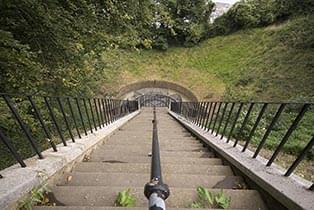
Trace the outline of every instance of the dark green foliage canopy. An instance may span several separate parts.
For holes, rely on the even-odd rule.
[[[15,0],[2,0],[0,4],[0,17],[1,43],[1,82],[0,90],[8,92],[36,92],[40,90],[50,93],[79,92],[90,94],[90,86],[86,87],[86,81],[93,81],[95,76],[103,77],[103,63],[99,63],[99,53],[111,48],[152,48],[167,49],[170,44],[182,44],[187,45],[196,44],[204,38],[209,25],[209,17],[213,8],[214,4],[205,0],[190,1],[184,0],[171,1],[129,0],[89,0],[67,1],[59,0],[55,1]],[[31,80],[27,79],[21,80],[30,82],[27,84],[18,82],[26,72],[32,76]],[[91,59],[97,62],[90,66],[86,66],[86,59]],[[14,72],[19,71],[14,80],[11,78]]]

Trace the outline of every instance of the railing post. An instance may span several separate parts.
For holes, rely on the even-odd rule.
[[[55,143],[54,143],[50,134],[47,127],[46,126],[40,113],[40,112],[37,107],[31,96],[28,96],[28,100],[29,100],[34,111],[43,129],[48,141],[52,147],[54,152],[57,152],[57,149]]]
[[[217,109],[217,114],[216,114],[213,126],[211,133],[213,134],[215,129],[216,125],[219,115],[220,109],[221,111],[222,102],[219,102],[218,111]]]
[[[224,105],[224,106],[221,118],[217,129],[215,137],[216,136],[218,136],[222,123],[224,118],[225,114],[228,104],[228,103],[227,101]]]
[[[101,101],[103,106],[103,110],[105,122],[106,126],[107,125],[110,123],[109,120],[108,114],[107,110],[108,110],[106,106],[105,99],[102,98]]]
[[[90,98],[86,99],[88,100],[89,106],[91,113],[92,120],[94,125],[95,130],[97,131],[97,127],[95,119],[95,117],[92,104],[91,101],[91,99]]]
[[[158,137],[157,124],[156,113],[155,106],[153,112],[154,116],[153,123],[153,130],[152,149],[151,170],[151,172],[150,181],[145,185],[144,190],[144,194],[149,201],[149,210],[166,210],[165,200],[167,199],[170,193],[168,185],[164,184],[162,178],[161,168],[160,161],[160,155]]]
[[[93,130],[90,118],[87,105],[86,101],[83,97],[82,101],[83,99],[83,102],[86,114],[87,118],[91,133],[93,133]]]
[[[79,103],[79,99],[77,98],[75,98],[76,103],[80,118],[83,128],[85,134],[87,137],[87,133],[86,128],[85,126],[83,117]]]
[[[61,112],[63,116],[66,126],[72,140],[72,142],[76,142],[75,141],[73,134],[71,130],[71,128],[66,115],[64,109],[62,102],[60,98],[61,97],[58,97],[56,98],[58,103],[61,110]]]
[[[97,101],[99,109],[100,116],[103,127],[105,126],[104,117],[104,116],[103,113],[104,115],[103,108],[101,103],[101,99],[99,98],[98,97]]]
[[[54,124],[59,135],[64,146],[67,146],[67,144],[65,140],[61,130],[57,122],[57,120],[54,114],[50,104],[49,101],[48,97],[44,97],[44,100],[48,110],[50,116]]]
[[[281,104],[278,109],[270,124],[265,133],[254,154],[253,157],[254,158],[256,158],[266,141],[274,126],[278,120],[286,105],[287,104]]]
[[[209,125],[207,129],[207,131],[209,131],[212,123],[216,108],[218,102],[214,102],[214,106],[211,114]]]
[[[0,138],[10,151],[16,160],[21,166],[22,167],[26,167],[26,165],[23,160],[17,152],[17,151],[13,145],[11,143],[7,136],[6,137],[4,133],[1,128],[0,126]]]
[[[239,133],[240,135],[243,131],[243,130],[247,123],[249,119],[251,113],[255,104],[256,103],[251,103],[247,112],[240,128]]]
[[[242,150],[242,152],[244,152],[249,144],[255,132],[255,130],[256,130],[259,123],[262,118],[263,115],[268,105],[269,104],[265,103],[262,108],[254,124],[252,129],[249,134],[249,137],[248,137],[244,146]]]
[[[299,164],[304,158],[307,152],[310,151],[314,144],[314,137],[312,137],[312,138],[308,144],[306,146],[301,152],[300,154],[290,167],[285,174],[285,176],[290,176],[291,174]]]
[[[81,135],[78,127],[77,124],[74,113],[71,103],[71,101],[69,97],[67,97],[67,101],[68,107],[69,107],[73,122],[79,138],[81,138]]]
[[[233,131],[235,127],[241,112],[243,105],[243,103],[240,103],[238,110],[238,111],[235,118],[232,126],[228,136],[227,142],[229,142],[232,135]],[[237,144],[237,140],[236,140],[233,146],[235,147]]]
[[[280,151],[283,147],[284,145],[288,140],[293,131],[294,131],[299,123],[302,119],[305,113],[308,109],[310,106],[310,104],[304,104],[301,110],[298,115],[295,119],[290,127],[283,138],[280,143],[277,147],[271,158],[269,160],[266,166],[270,166],[272,163],[276,158]]]
[[[93,98],[93,100],[95,108],[96,115],[98,123],[99,128],[103,127],[101,125],[101,123],[99,113],[99,111],[97,105],[97,98]]]
[[[209,101],[208,103],[207,101],[203,112],[203,117],[200,123],[200,128],[203,129],[205,121],[206,121],[206,117],[207,115],[206,114],[208,110],[209,105]]]
[[[208,124],[210,118],[210,114],[212,109],[212,106],[213,102],[210,102],[210,104],[207,115],[205,125],[204,123],[203,129],[206,130],[208,129],[206,128]]]
[[[32,147],[40,159],[43,159],[43,157],[41,153],[38,148],[38,146],[35,141],[30,132],[26,126],[26,125],[23,121],[14,105],[13,104],[10,97],[6,95],[3,95],[3,97],[5,101],[12,113],[18,123],[25,134]]]
[[[222,134],[220,138],[221,140],[225,135],[225,133],[226,131],[231,118],[232,113],[235,106],[235,103],[232,103],[232,105],[229,111],[228,118],[227,116],[226,122],[224,128],[222,132]]]

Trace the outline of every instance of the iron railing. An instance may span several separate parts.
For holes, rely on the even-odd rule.
[[[170,193],[168,185],[164,184],[163,182],[161,169],[160,158],[159,142],[158,137],[157,122],[156,113],[156,109],[154,106],[153,113],[153,130],[152,145],[151,168],[151,174],[149,183],[146,184],[144,190],[144,194],[149,200],[149,210],[166,210],[165,200],[168,198]]]
[[[20,165],[22,168],[27,166],[18,151],[26,148],[16,148],[16,144],[20,145],[25,140],[27,140],[32,150],[40,159],[44,158],[41,152],[47,141],[54,152],[58,151],[56,144],[60,141],[65,146],[67,146],[66,138],[70,138],[75,143],[75,136],[81,139],[83,134],[87,135],[112,123],[122,117],[138,109],[138,101],[130,101],[116,100],[104,98],[63,97],[31,95],[17,95],[0,93],[0,112],[3,117],[0,122],[0,140],[8,151]],[[12,124],[12,128],[5,125]],[[15,135],[20,131],[20,135]],[[13,142],[11,136],[14,135]],[[15,130],[12,129],[16,124]],[[24,142],[23,146],[28,144]]]
[[[271,166],[285,146],[292,135],[298,135],[294,133],[298,127],[307,139],[303,139],[303,142],[298,142],[299,151],[294,151],[296,158],[286,171],[283,176],[290,176],[303,159],[307,156],[313,156],[313,152],[312,148],[314,144],[314,115],[313,111],[314,103],[275,103],[253,102],[248,103],[244,102],[226,102],[224,101],[210,102],[175,102],[171,104],[171,111],[175,112],[204,130],[217,137],[221,140],[225,137],[227,143],[232,137],[234,140],[233,147],[236,147],[243,140],[242,152],[245,152],[250,144],[254,151],[252,158],[256,158],[267,144],[267,142],[272,132],[282,129],[281,136],[274,136],[279,140],[271,156],[268,160],[266,166]],[[251,145],[253,137],[255,137],[255,145]],[[260,135],[255,135],[258,129]],[[314,184],[310,189],[314,189]]]
[[[145,94],[138,97],[137,98],[138,102],[139,101],[141,108],[142,106],[147,107],[169,107],[170,103],[176,101],[176,99],[170,96],[159,94]]]

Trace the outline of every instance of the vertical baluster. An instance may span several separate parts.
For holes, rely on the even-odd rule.
[[[200,107],[201,105],[198,116],[197,125],[198,126],[200,127],[201,122],[204,110],[205,104],[205,102],[201,102]]]
[[[193,119],[194,109],[194,104],[192,101],[190,104],[189,116],[189,120],[191,123]]]
[[[308,109],[310,105],[308,104],[304,104],[301,110],[288,130],[278,146],[277,147],[275,151],[272,156],[268,162],[266,166],[270,166],[276,158],[279,153],[285,144],[288,140],[293,131],[294,131]]]
[[[94,98],[93,99],[93,100],[95,108],[96,115],[99,127],[100,129],[101,127],[101,123],[98,109],[97,105],[97,101],[96,100],[98,99]]]
[[[85,126],[83,117],[79,103],[79,99],[77,98],[75,98],[77,109],[79,113],[80,118],[84,132],[87,137],[87,131]]]
[[[230,131],[227,139],[227,143],[229,142],[232,135],[233,131],[235,127],[241,112],[243,105],[243,103],[240,103],[239,108],[237,113],[233,124]],[[236,142],[235,141],[234,147],[236,146]]]
[[[49,112],[49,114],[54,124],[64,146],[67,146],[67,144],[65,140],[61,130],[57,122],[56,118],[49,102],[49,101],[48,97],[44,97],[44,100],[46,105]]]
[[[219,113],[221,109],[222,103],[223,102],[219,102],[219,104],[216,116],[214,121],[213,128],[211,132],[213,135],[213,131],[214,132],[218,117],[219,117]]]
[[[122,116],[122,101],[121,100],[117,100],[116,102],[117,104],[118,118],[119,120]]]
[[[202,102],[196,102],[195,104],[196,110],[195,108],[196,111],[194,120],[194,124],[196,124],[197,125],[200,114],[200,113]]]
[[[26,126],[26,125],[23,121],[14,105],[13,104],[10,97],[6,95],[3,95],[3,97],[7,105],[11,111],[14,117],[20,126],[24,133],[31,145],[34,150],[40,159],[43,159],[43,157],[41,153],[38,148],[38,146],[35,141],[35,140],[32,136],[30,132]]]
[[[10,151],[13,156],[20,165],[22,167],[26,167],[26,165],[21,157],[17,152],[17,151],[13,145],[12,146],[11,142],[7,136],[6,137],[4,133],[1,128],[0,126],[0,139]]]
[[[278,109],[270,124],[263,137],[255,152],[253,156],[253,158],[256,158],[260,151],[264,145],[274,126],[278,120],[286,105],[287,104],[281,104]]]
[[[103,108],[104,117],[105,121],[105,124],[108,125],[109,124],[109,120],[107,119],[109,119],[107,113],[108,115],[107,109],[105,103],[105,99],[102,98],[101,100]]]
[[[79,138],[81,138],[81,135],[76,121],[74,113],[71,102],[71,100],[68,96],[67,98],[67,102],[72,118],[75,128]]]
[[[89,98],[87,99],[89,103],[89,107],[91,112],[92,119],[94,126],[94,127],[97,132],[97,127],[94,113],[93,108],[91,101],[91,99]]]
[[[205,128],[204,127],[204,126],[206,119],[206,114],[208,110],[209,106],[209,102],[206,102],[205,107],[203,113],[202,119],[200,125],[201,129]]]
[[[104,119],[103,113],[104,115],[103,108],[101,103],[101,99],[99,98],[98,97],[97,101],[99,109],[100,116],[101,122],[104,128],[105,124]]]
[[[265,103],[262,108],[255,122],[251,131],[250,132],[249,137],[248,137],[244,146],[242,150],[243,153],[246,149],[252,138],[259,123],[262,118],[263,115],[268,105],[269,104]]]
[[[235,106],[235,103],[233,102],[231,107],[229,111],[228,117],[227,117],[226,121],[222,134],[220,138],[221,139],[225,136],[227,128],[231,118],[233,110]]]
[[[312,138],[308,144],[306,146],[301,152],[299,156],[297,158],[289,168],[285,174],[284,176],[290,176],[291,174],[299,164],[305,157],[307,153],[307,152],[311,150],[314,144],[314,137],[312,137]]]
[[[239,131],[239,136],[243,131],[243,130],[247,124],[247,123],[249,119],[249,117],[252,111],[255,104],[256,103],[251,103],[244,119]]]
[[[34,111],[34,112],[36,115],[39,121],[46,136],[48,141],[52,147],[54,152],[57,152],[57,149],[55,143],[53,141],[49,131],[44,122],[40,112],[35,103],[33,100],[32,96],[27,96]]]
[[[209,131],[213,120],[214,115],[216,110],[217,102],[214,102],[214,106],[211,114],[209,125],[207,131]]]
[[[111,110],[112,116],[112,120],[114,121],[112,121],[113,123],[116,119],[116,115],[115,104],[113,100],[111,99],[109,99],[110,103]]]
[[[222,123],[224,118],[225,114],[228,104],[228,103],[227,101],[224,105],[221,118],[219,123],[217,131],[216,130],[216,135],[214,136],[218,136]]]
[[[110,103],[110,99],[106,99],[107,113],[108,111],[109,119],[109,123],[112,123],[113,122],[112,111]]]
[[[213,102],[210,102],[210,106],[208,111],[207,116],[206,122],[203,129],[205,130],[209,129],[207,127],[209,122],[210,116],[210,115],[212,108]]]
[[[75,142],[75,140],[70,127],[67,117],[65,113],[63,105],[61,100],[60,97],[58,97],[56,98],[58,103],[61,110],[61,112],[63,116],[67,129],[73,142]]]
[[[239,132],[239,137],[243,131],[243,130],[247,123],[250,117],[250,115],[253,109],[254,105],[254,103],[251,103],[249,107],[248,111],[247,111],[241,126]],[[233,147],[237,146],[238,142],[240,141],[238,140],[240,139],[236,138],[234,143],[233,146]]]
[[[82,99],[83,101],[86,114],[88,121],[88,122],[90,129],[91,133],[93,133],[93,130],[90,118],[87,105],[86,99]]]

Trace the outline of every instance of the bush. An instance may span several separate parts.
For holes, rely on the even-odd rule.
[[[231,7],[228,12],[223,15],[215,20],[209,31],[209,36],[222,35],[231,33],[238,30],[247,28],[260,27],[269,25],[286,18],[292,15],[305,14],[313,14],[314,10],[314,5],[313,1],[309,0],[298,1],[290,0],[242,0]]]
[[[279,32],[278,37],[279,41],[290,47],[302,49],[314,49],[314,15],[305,15],[288,22],[286,26]]]
[[[169,47],[167,38],[166,38],[163,36],[156,36],[158,37],[154,40],[153,44],[153,48],[161,50],[167,50]]]
[[[263,26],[273,23],[276,19],[276,12],[274,8],[274,0],[261,0],[257,1],[253,0],[242,0],[234,5],[229,11],[220,17],[216,19],[210,32],[210,36],[221,34],[227,34],[231,32],[246,28],[249,28]]]

